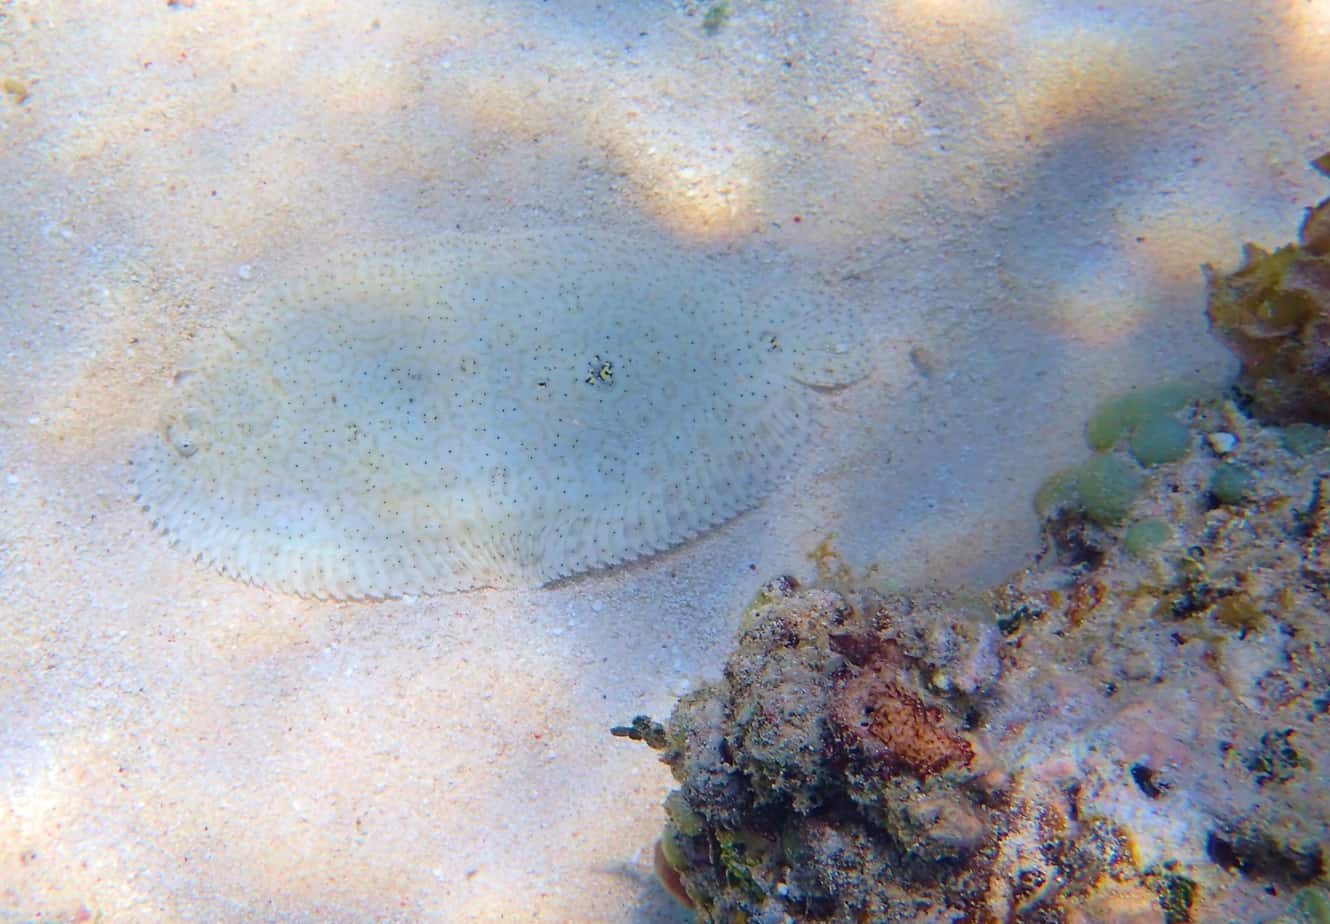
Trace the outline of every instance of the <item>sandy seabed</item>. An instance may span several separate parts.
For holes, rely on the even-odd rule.
[[[1201,263],[1235,264],[1241,242],[1283,243],[1304,205],[1324,195],[1306,161],[1327,149],[1330,1],[1105,4],[964,0],[807,4],[734,0],[714,35],[702,27],[710,4],[561,2],[243,3],[18,2],[1,2],[0,396],[0,917],[7,921],[681,921],[649,870],[669,775],[648,749],[611,738],[607,728],[643,711],[663,717],[676,696],[719,668],[741,610],[765,576],[814,573],[808,555],[827,534],[852,567],[892,586],[986,583],[1023,564],[1037,539],[1029,500],[1042,477],[1082,455],[1081,424],[1097,400],[1135,384],[1190,373],[1223,377],[1228,362],[1203,329]],[[235,317],[249,290],[314,254],[371,237],[577,224],[734,250],[825,281],[861,314],[875,358],[870,378],[823,403],[818,435],[780,490],[758,509],[672,553],[540,589],[337,605],[267,593],[198,568],[157,535],[133,499],[127,461],[168,399],[173,376],[196,337]]]

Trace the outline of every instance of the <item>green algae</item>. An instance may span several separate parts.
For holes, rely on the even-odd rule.
[[[1171,536],[1171,529],[1165,521],[1157,518],[1148,518],[1133,523],[1126,531],[1123,538],[1123,545],[1127,552],[1135,557],[1143,557],[1156,547],[1167,541]]]
[[[1281,442],[1284,448],[1295,455],[1302,456],[1310,455],[1326,447],[1328,439],[1327,428],[1313,424],[1298,422],[1284,428],[1281,434]]]
[[[1215,387],[1199,381],[1182,380],[1160,384],[1129,392],[1110,399],[1099,406],[1086,424],[1086,438],[1090,448],[1100,451],[1110,449],[1145,420],[1176,413],[1193,401],[1209,397],[1215,393]]]
[[[1116,525],[1125,519],[1143,486],[1144,477],[1135,465],[1117,456],[1099,452],[1077,471],[1076,488],[1080,503],[1088,518],[1099,525]]]
[[[1240,504],[1250,494],[1256,483],[1255,473],[1249,467],[1233,462],[1223,462],[1216,468],[1210,482],[1209,488],[1210,492],[1218,503],[1231,506]]]
[[[1060,507],[1067,505],[1079,505],[1076,484],[1078,469],[1068,468],[1057,472],[1047,478],[1038,489],[1034,501],[1035,510],[1041,518],[1045,518]]]
[[[1190,449],[1192,437],[1189,429],[1172,416],[1165,414],[1151,414],[1139,422],[1132,430],[1129,445],[1132,455],[1143,465],[1151,467],[1179,460],[1185,456]]]

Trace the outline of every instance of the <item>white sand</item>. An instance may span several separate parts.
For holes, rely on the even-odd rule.
[[[717,669],[742,606],[765,576],[813,573],[807,555],[828,532],[851,564],[893,583],[994,580],[1023,562],[1037,540],[1028,500],[1043,476],[1081,455],[1080,425],[1096,400],[1133,384],[1198,370],[1218,377],[1228,361],[1204,333],[1200,261],[1235,262],[1241,241],[1284,242],[1324,187],[1304,164],[1327,148],[1330,1],[1180,4],[949,0],[817,6],[733,0],[731,20],[713,37],[701,31],[702,8],[658,3],[235,4],[199,0],[192,9],[153,3],[0,3],[1,74],[26,86],[0,97],[0,292],[0,499],[0,906],[7,920],[202,921],[679,921],[650,877],[649,857],[669,776],[647,748],[611,738],[607,728],[641,711],[664,717],[678,692]],[[821,435],[797,474],[762,508],[670,555],[530,593],[479,593],[367,605],[329,605],[269,594],[198,569],[156,536],[130,496],[126,459],[152,426],[190,339],[226,317],[246,289],[294,260],[372,231],[379,238],[446,227],[481,230],[573,222],[625,232],[649,225],[750,250],[789,272],[821,274],[861,308],[878,356],[871,380],[828,401]]]

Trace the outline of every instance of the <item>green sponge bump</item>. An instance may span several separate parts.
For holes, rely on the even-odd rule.
[[[1112,525],[1122,522],[1127,516],[1143,485],[1143,476],[1137,467],[1130,462],[1117,456],[1102,452],[1096,454],[1078,470],[1076,481],[1076,487],[1080,502],[1090,520],[1102,525]]]
[[[1151,467],[1179,460],[1187,454],[1191,445],[1191,434],[1187,427],[1170,415],[1158,412],[1143,418],[1132,430],[1129,445],[1131,453],[1141,464]]]
[[[1167,541],[1171,535],[1171,529],[1165,521],[1157,518],[1148,518],[1133,523],[1126,531],[1123,538],[1123,544],[1128,553],[1138,558],[1143,557],[1156,547]]]
[[[1327,429],[1313,424],[1299,422],[1290,425],[1283,429],[1281,441],[1285,449],[1298,456],[1307,456],[1319,451],[1327,446]]]
[[[1068,505],[1079,505],[1076,483],[1079,469],[1069,468],[1057,472],[1045,480],[1036,493],[1034,507],[1040,518],[1049,516],[1059,508]]]
[[[1217,467],[1210,481],[1210,492],[1220,504],[1236,505],[1241,503],[1249,494],[1255,485],[1256,479],[1255,473],[1249,468],[1238,463],[1224,462]]]
[[[1148,418],[1174,414],[1191,402],[1208,397],[1215,393],[1215,387],[1199,381],[1182,380],[1133,391],[1109,400],[1101,405],[1086,424],[1086,439],[1091,448],[1102,451],[1113,447],[1125,435],[1133,431],[1140,423]]]

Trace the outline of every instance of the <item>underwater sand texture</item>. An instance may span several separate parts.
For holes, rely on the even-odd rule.
[[[840,387],[867,373],[866,351],[849,318],[811,293],[758,286],[738,268],[673,248],[564,229],[521,235],[458,235],[336,254],[272,292],[191,369],[159,432],[133,463],[140,497],[158,525],[191,554],[230,575],[275,589],[320,597],[379,597],[480,587],[523,587],[664,550],[747,509],[769,490],[809,431],[812,387]]]
[[[806,555],[830,532],[848,563],[888,581],[991,584],[1038,546],[1030,499],[1046,475],[1083,457],[1085,417],[1103,397],[1167,374],[1224,371],[1224,348],[1206,339],[1199,263],[1234,263],[1243,240],[1280,244],[1322,187],[1304,163],[1323,150],[1330,21],[1325,3],[1255,0],[1194,4],[939,0],[904,3],[736,3],[715,35],[702,29],[702,4],[515,0],[238,3],[32,3],[0,3],[7,71],[29,88],[22,104],[0,95],[0,290],[0,840],[0,896],[25,919],[75,920],[80,907],[108,922],[656,922],[678,920],[651,879],[651,853],[671,775],[650,752],[606,733],[639,711],[663,716],[679,693],[720,671],[743,608],[769,575],[815,576]],[[442,232],[558,226],[656,233],[758,256],[757,284],[788,268],[827,279],[842,302],[860,309],[875,368],[864,382],[818,399],[814,434],[771,496],[751,512],[666,553],[530,591],[484,591],[346,604],[265,591],[193,565],[154,531],[133,495],[128,461],[154,427],[194,344],[240,324],[235,311],[317,253]]]

